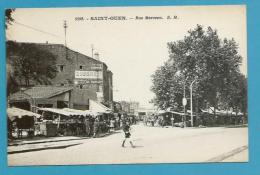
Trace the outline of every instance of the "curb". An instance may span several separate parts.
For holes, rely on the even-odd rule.
[[[68,139],[58,140],[52,140],[38,141],[33,142],[21,143],[8,144],[8,146],[17,146],[31,144],[35,144],[48,143],[57,142],[70,141],[79,140],[88,139],[92,137],[83,137],[81,138]]]
[[[63,145],[59,146],[45,147],[40,148],[28,149],[16,151],[9,151],[8,154],[12,154],[21,153],[29,152],[38,151],[50,149],[63,149],[69,147],[79,145],[83,143],[77,143],[75,144]]]
[[[210,159],[205,162],[220,162],[239,153],[249,148],[248,147],[247,145],[246,145],[232,150],[231,151],[220,155],[216,157]]]
[[[90,139],[94,137],[81,137],[79,138],[66,139],[56,140],[48,140],[42,141],[44,140],[40,141],[31,142],[23,143],[18,143],[8,144],[8,146],[18,146],[30,144],[35,144],[48,143],[57,142],[72,141],[79,140]],[[108,134],[103,134],[98,137],[95,138],[99,138],[107,136],[112,134],[114,133],[106,133]]]
[[[48,147],[49,146],[37,148],[26,149],[14,151],[7,151],[7,154],[12,154],[21,153],[37,151],[45,150],[50,149],[63,149],[69,147],[79,145],[83,143],[75,143],[71,144],[68,144],[56,146],[52,146]],[[66,139],[60,140],[50,140],[46,141],[32,142],[18,144],[8,145],[9,146],[18,146],[30,144],[34,144],[49,143],[57,142],[72,141],[78,140],[89,139],[93,137],[85,137],[83,138],[68,139],[64,140]],[[95,137],[97,138],[95,139],[100,138],[111,135],[112,134],[114,133],[105,133],[107,134],[103,134],[98,137]]]

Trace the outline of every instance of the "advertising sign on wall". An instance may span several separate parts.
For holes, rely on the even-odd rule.
[[[75,71],[75,78],[86,79],[103,79],[103,76],[102,71]]]

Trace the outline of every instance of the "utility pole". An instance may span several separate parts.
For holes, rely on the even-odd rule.
[[[65,44],[64,42],[65,46],[65,58],[68,59],[68,55],[67,51],[68,53],[67,44],[66,33],[68,26],[66,20],[64,20],[64,25],[63,25],[65,33]]]
[[[91,49],[92,59],[94,55],[93,56],[94,51],[94,47],[92,43],[91,45]]]
[[[64,20],[64,25],[63,25],[65,33],[65,47],[67,47],[66,35],[66,31],[68,27],[66,20]]]

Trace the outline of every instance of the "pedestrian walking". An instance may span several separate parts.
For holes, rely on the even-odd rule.
[[[123,126],[123,132],[124,130],[125,137],[122,143],[122,147],[126,146],[125,145],[125,142],[128,141],[129,141],[130,144],[133,149],[135,147],[131,139],[130,140],[131,135],[130,130],[131,129],[130,126],[129,122],[126,122]]]

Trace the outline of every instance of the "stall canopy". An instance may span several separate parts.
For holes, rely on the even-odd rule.
[[[220,110],[216,109],[215,111],[216,115],[225,116],[239,116],[244,115],[243,113],[239,112],[237,113],[232,111],[224,110]],[[214,112],[214,107],[210,107],[209,109],[205,110],[200,110],[204,113],[212,114],[213,116]]]
[[[7,109],[7,114],[10,120],[13,121],[17,118],[22,118],[23,116],[27,116],[39,118],[42,116],[40,114],[34,113],[30,111],[24,110],[19,108],[13,107]]]
[[[59,109],[55,108],[39,108],[39,110],[46,111],[62,115],[67,116],[75,116],[84,115],[82,116],[91,115],[95,115],[95,113],[91,111],[87,110],[83,111],[84,110],[79,110],[68,108]]]
[[[157,114],[163,114],[168,113],[180,115],[184,115],[184,113],[177,112],[173,111],[169,111],[161,110],[157,112],[159,113]],[[188,115],[187,113],[186,115]]]
[[[74,113],[75,112],[66,111],[62,109],[52,108],[39,108],[39,110],[44,111],[46,111],[58,114],[66,116],[68,116],[79,115]]]
[[[92,100],[89,100],[89,107],[90,111],[97,113],[111,113],[112,111],[111,109],[107,107],[102,104]]]
[[[72,112],[78,115],[85,115],[83,116],[90,115],[98,115],[94,112],[89,110],[80,110],[68,108],[63,108],[63,110],[70,112]]]

